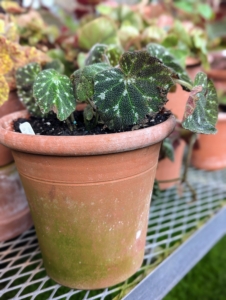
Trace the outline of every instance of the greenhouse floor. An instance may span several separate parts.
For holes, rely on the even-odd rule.
[[[102,290],[88,291],[75,290],[61,286],[47,276],[44,268],[35,232],[33,228],[14,239],[0,244],[0,259],[1,263],[0,274],[0,299],[4,300],[15,299],[39,299],[44,300],[48,299],[103,300],[117,300],[121,299],[130,300],[153,300],[162,299],[188,272],[226,233],[226,170],[211,172],[200,171],[190,168],[189,173],[189,182],[195,190],[197,195],[197,200],[192,199],[190,191],[184,186],[183,191],[174,187],[161,193],[160,197],[153,199],[151,206],[145,252],[143,264],[139,271],[128,280],[116,286]]]

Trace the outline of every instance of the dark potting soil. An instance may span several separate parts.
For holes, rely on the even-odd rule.
[[[85,127],[83,120],[83,112],[77,111],[73,114],[76,121],[76,128],[71,131],[68,127],[66,121],[60,121],[57,119],[55,114],[52,114],[47,117],[43,118],[31,116],[29,119],[20,118],[14,121],[14,129],[16,132],[20,132],[19,125],[25,122],[29,122],[35,133],[35,134],[40,135],[63,136],[71,136],[69,135],[78,136],[88,135],[103,134],[114,133],[119,131],[110,130],[105,126],[100,124],[93,129],[87,130]],[[137,125],[130,126],[122,131],[128,131],[135,130],[152,126],[156,125],[165,121],[171,115],[171,111],[160,111],[154,118],[147,115],[145,120],[141,124]]]

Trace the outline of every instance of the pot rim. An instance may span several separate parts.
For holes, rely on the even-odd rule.
[[[28,112],[24,110],[4,116],[0,120],[0,142],[11,149],[28,153],[45,155],[66,156],[73,156],[96,155],[123,152],[146,147],[160,142],[172,132],[175,126],[176,120],[172,114],[166,121],[155,126],[137,130],[117,133],[98,135],[76,136],[47,136],[23,134],[12,131],[12,120],[15,120],[19,118],[25,118],[29,116]]]

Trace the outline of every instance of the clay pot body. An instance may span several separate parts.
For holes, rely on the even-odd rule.
[[[13,153],[30,206],[46,270],[49,276],[59,283],[70,287],[82,289],[96,289],[114,285],[126,279],[138,270],[143,260],[145,242],[150,201],[150,195],[152,190],[161,142],[172,131],[175,124],[175,119],[172,115],[168,120],[156,126],[136,131],[103,135],[70,137],[38,136],[25,135],[13,132],[11,128],[11,120],[20,117],[25,117],[26,113],[15,113],[0,120],[0,141],[13,149]]]
[[[197,58],[191,57],[187,57],[186,62],[186,70],[189,76],[193,81],[195,77],[198,72],[202,71],[202,68],[200,60]]]
[[[32,223],[30,212],[26,198],[19,176],[14,163],[0,168],[0,241],[4,241],[15,237],[31,227]]]
[[[210,79],[212,79],[217,90],[220,90],[226,92],[226,69],[211,69],[205,71]],[[216,59],[223,58],[226,60],[226,55],[221,51],[217,51],[209,54],[209,56],[208,56],[210,64]]]
[[[173,113],[180,122],[181,120],[182,122],[185,109],[186,103],[188,99],[189,93],[183,90],[181,86],[178,83],[176,86],[176,90],[177,91],[168,93],[167,97],[169,101],[167,102],[165,107],[173,112]],[[193,61],[189,61],[190,64],[188,64],[186,69],[188,74],[190,78],[194,79],[196,74],[201,71],[201,65],[198,63],[192,65],[191,62],[196,63]]]
[[[193,166],[199,169],[210,170],[215,170],[222,169],[226,167],[226,113],[219,113],[218,117],[218,121],[216,127],[218,132],[214,135],[208,135],[200,134],[198,140],[198,148],[193,149],[191,161]]]
[[[172,161],[168,158],[162,159],[164,160],[159,161],[157,168],[156,177],[157,180],[162,181],[168,180],[175,179],[180,177],[182,163],[185,146],[185,142],[182,140],[180,140],[180,143],[176,148],[174,152],[174,161]],[[159,186],[161,190],[164,190],[171,187],[175,185],[178,181],[173,181],[175,182],[171,182],[163,183],[159,182]]]
[[[15,91],[11,91],[13,92],[10,92],[8,100],[1,106],[0,107],[0,118],[10,113],[24,109],[23,105],[22,104],[19,100],[16,92]],[[4,166],[12,162],[13,160],[13,158],[10,150],[1,144],[0,145],[0,167]]]

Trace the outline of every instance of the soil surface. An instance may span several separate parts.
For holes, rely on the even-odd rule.
[[[118,131],[109,130],[106,126],[99,124],[94,129],[86,130],[83,120],[83,112],[77,111],[73,114],[76,122],[76,127],[71,131],[67,125],[66,121],[60,121],[57,119],[55,114],[52,114],[47,117],[43,118],[34,117],[32,116],[28,119],[19,118],[19,119],[14,121],[14,129],[16,132],[20,132],[19,125],[25,122],[29,122],[35,133],[35,134],[40,135],[63,136],[71,136],[69,135],[78,136],[88,135],[103,134],[114,133]],[[153,126],[163,122],[171,115],[171,111],[160,111],[154,118],[147,115],[145,120],[141,124],[137,125],[130,126],[122,131],[125,132]]]

